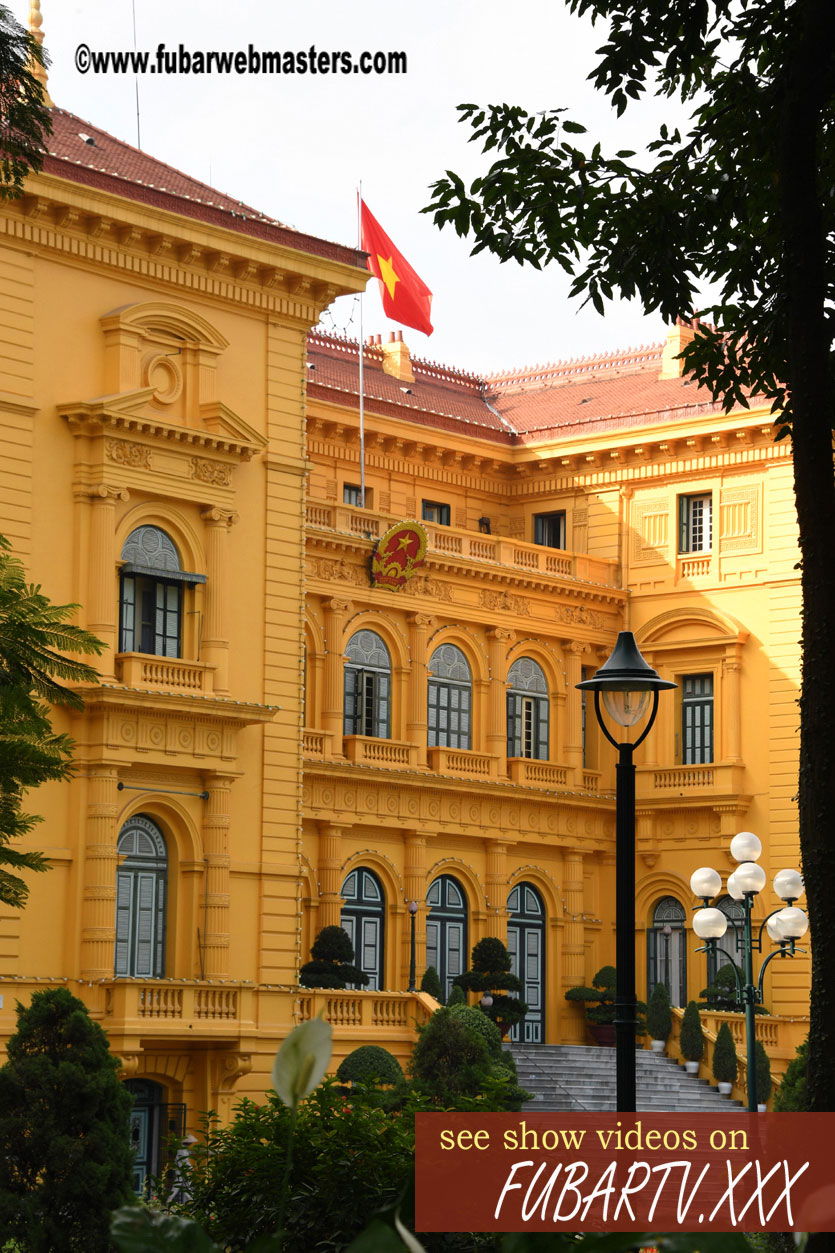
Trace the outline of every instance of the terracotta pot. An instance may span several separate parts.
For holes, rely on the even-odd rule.
[[[613,1023],[589,1023],[589,1029],[596,1042],[599,1046],[610,1047],[614,1047],[616,1042],[616,1030]]]

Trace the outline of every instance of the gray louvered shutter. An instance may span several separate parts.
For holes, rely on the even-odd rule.
[[[390,732],[390,675],[382,673],[375,675],[374,710],[374,726],[373,735],[379,738],[389,738]]]
[[[538,738],[536,755],[539,759],[547,760],[549,753],[549,707],[547,699],[538,699],[536,703],[537,707],[537,734]]]
[[[344,698],[343,735],[349,735],[357,734],[357,692],[359,673],[355,668],[346,666],[344,673]]]
[[[136,883],[135,967],[134,972],[138,977],[154,977],[153,961],[155,942],[155,924],[156,920],[155,899],[156,876],[152,874],[136,873]]]
[[[130,965],[130,945],[132,926],[132,894],[133,875],[129,872],[117,872],[116,929],[116,939],[114,967],[116,976],[127,976],[131,974]]]
[[[522,753],[522,697],[516,693],[508,692],[507,697],[507,755],[511,758],[521,757]]]

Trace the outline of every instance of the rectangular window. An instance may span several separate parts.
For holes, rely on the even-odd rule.
[[[712,550],[712,495],[704,494],[683,496],[679,497],[679,552],[684,553],[706,552]]]
[[[682,676],[682,765],[692,765],[710,763],[714,760],[713,725],[713,674],[699,674]]]
[[[343,735],[359,735],[378,738],[390,738],[390,675],[381,671],[364,671],[347,665],[345,669]]]
[[[564,511],[534,515],[534,543],[554,548],[564,549],[566,545],[566,515]]]
[[[122,652],[139,652],[151,655],[179,658],[181,650],[182,584],[138,575],[122,575],[120,648]]]
[[[343,486],[343,503],[352,507],[362,507],[362,489],[361,485],[344,483]],[[365,491],[365,508],[372,508],[372,489],[366,486]]]
[[[522,758],[547,760],[549,751],[549,715],[547,698],[527,696],[517,692],[508,692],[507,697],[507,754],[509,758]]]
[[[470,750],[470,688],[460,685],[445,684],[434,681],[429,683],[428,694],[428,735],[427,742],[429,747],[438,746]]]
[[[440,525],[450,526],[450,505],[426,500],[422,500],[422,520]]]

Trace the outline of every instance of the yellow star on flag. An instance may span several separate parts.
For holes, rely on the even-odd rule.
[[[377,258],[380,269],[380,277],[387,289],[390,298],[393,298],[396,283],[400,281],[398,276],[394,270],[391,256],[387,259],[378,253]]]

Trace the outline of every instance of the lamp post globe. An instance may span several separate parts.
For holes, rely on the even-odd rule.
[[[731,855],[739,862],[756,862],[762,854],[762,844],[759,838],[752,832],[740,832],[733,837],[730,844]]]
[[[690,885],[692,894],[707,901],[718,895],[721,890],[721,876],[713,869],[709,867],[702,867],[693,872],[690,879]]]
[[[804,892],[804,886],[802,876],[794,869],[784,869],[775,874],[773,882],[773,888],[776,895],[781,899],[788,901],[793,901],[799,898]]]

